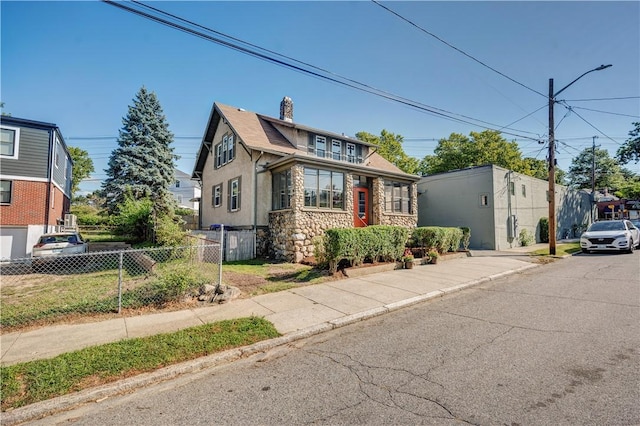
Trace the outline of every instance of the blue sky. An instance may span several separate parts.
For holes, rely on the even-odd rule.
[[[567,171],[572,158],[595,141],[613,156],[640,115],[640,2],[430,2],[383,2],[385,6],[422,28],[521,84],[517,84],[455,50],[370,1],[346,2],[162,2],[145,3],[215,30],[412,101],[488,123],[486,127],[501,128],[521,119],[508,130],[518,136],[504,135],[508,140],[517,140],[524,156],[546,159],[547,149],[532,138],[546,141],[548,122],[547,98],[549,79],[553,77],[556,91],[586,71],[603,64],[614,64],[611,68],[585,76],[560,95],[573,110],[557,105],[555,116],[559,166]],[[446,119],[411,107],[275,65],[145,19],[102,2],[19,2],[1,1],[1,100],[6,104],[3,111],[17,117],[58,124],[68,145],[87,149],[97,168],[90,181],[81,183],[81,190],[92,191],[99,185],[127,109],[141,85],[157,94],[175,138],[175,152],[181,156],[177,168],[190,173],[214,101],[277,117],[282,96],[290,96],[294,102],[294,122],[351,136],[360,130],[379,135],[382,128],[405,137],[404,150],[418,159],[432,153],[439,140],[452,134],[482,131],[484,127]],[[640,174],[640,163],[625,166]]]

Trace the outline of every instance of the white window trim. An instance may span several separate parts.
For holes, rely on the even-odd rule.
[[[59,164],[61,155],[60,156],[61,145],[60,141],[56,135],[55,139],[55,141],[54,164],[56,169],[57,169],[61,168]]]
[[[342,148],[342,143],[340,140],[332,139],[331,148],[331,158],[335,160],[334,155],[337,154],[339,155],[338,161],[342,161],[343,157]],[[334,147],[338,146],[338,152],[334,152]]]
[[[353,143],[347,143],[346,146],[346,158],[347,162],[352,163],[356,163],[356,155],[357,157],[356,150],[356,145]]]
[[[214,168],[220,168],[225,165],[228,164],[235,159],[235,139],[233,134],[225,134],[222,139],[219,143],[215,145],[215,155]]]
[[[234,136],[235,135],[231,134],[228,137],[228,143],[227,147],[228,155],[227,153],[228,159],[227,163],[230,163],[235,157],[235,149]]]
[[[2,125],[0,128],[14,131],[14,151],[13,155],[0,155],[1,158],[14,159],[18,159],[19,157],[19,152],[20,130],[22,129],[15,127]]]
[[[234,212],[239,211],[240,189],[240,178],[237,177],[230,180],[230,184],[229,189],[230,192],[229,197],[229,211]],[[233,200],[235,196],[235,200],[236,198],[235,204],[236,208],[233,208],[234,203]],[[234,195],[234,185],[236,190],[236,194]]]
[[[488,193],[481,193],[483,194],[479,194],[479,205],[480,207],[485,208],[489,207],[490,203],[490,198]],[[483,204],[483,197],[486,198],[486,204]]]
[[[327,154],[327,145],[326,138],[322,136],[316,136],[315,141],[315,155],[320,158],[325,158]],[[319,150],[318,145],[320,143],[322,143],[324,148],[321,150],[325,152],[324,153],[321,157],[318,153]]]
[[[219,184],[215,185],[214,184],[213,195],[213,203],[212,203],[214,208],[217,208],[222,206],[222,183]],[[217,198],[217,203],[216,201]]]

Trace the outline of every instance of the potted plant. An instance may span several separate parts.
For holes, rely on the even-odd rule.
[[[437,264],[437,263],[439,257],[439,253],[435,250],[430,250],[427,254],[428,260],[429,258],[429,263],[433,264]]]
[[[413,268],[414,264],[414,256],[411,250],[407,248],[404,252],[403,256],[401,258],[401,262],[402,260],[405,269],[409,269]]]

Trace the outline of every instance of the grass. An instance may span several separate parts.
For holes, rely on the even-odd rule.
[[[54,322],[70,315],[81,315],[117,312],[118,292],[118,269],[109,269],[91,272],[83,272],[73,275],[35,274],[2,277],[8,282],[12,279],[20,280],[18,285],[4,285],[0,297],[2,312],[0,323],[3,329],[19,327],[38,322]],[[153,287],[156,281],[162,282],[165,276],[172,277],[190,265],[182,260],[173,260],[158,265],[155,275],[140,274],[126,268],[123,272],[123,298],[124,308],[133,303],[137,306],[153,305],[162,302],[154,292],[142,292],[143,287]],[[211,281],[217,279],[218,269],[217,264],[203,263],[193,270],[204,280],[207,276]],[[166,286],[173,285],[169,281]]]
[[[572,243],[560,244],[556,246],[556,256],[560,256],[577,253],[581,251],[580,245],[578,242]],[[549,256],[549,248],[548,247],[530,252],[531,255],[538,256]]]
[[[135,241],[131,238],[126,236],[116,235],[111,229],[105,228],[97,228],[93,229],[89,228],[82,228],[81,226],[80,231],[84,239],[94,243],[105,242],[123,242],[130,243]]]
[[[279,336],[278,332],[271,323],[261,318],[252,317],[218,322],[190,328],[176,332],[126,340],[87,348],[77,351],[63,354],[51,359],[40,360],[0,367],[0,393],[2,411],[23,406],[107,383],[174,364]]]

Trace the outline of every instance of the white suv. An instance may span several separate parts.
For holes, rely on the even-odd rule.
[[[640,247],[640,230],[633,225],[629,220],[606,220],[592,223],[586,231],[581,235],[580,242],[582,253],[588,253],[591,251],[624,251],[628,253],[632,253],[636,247]]]

